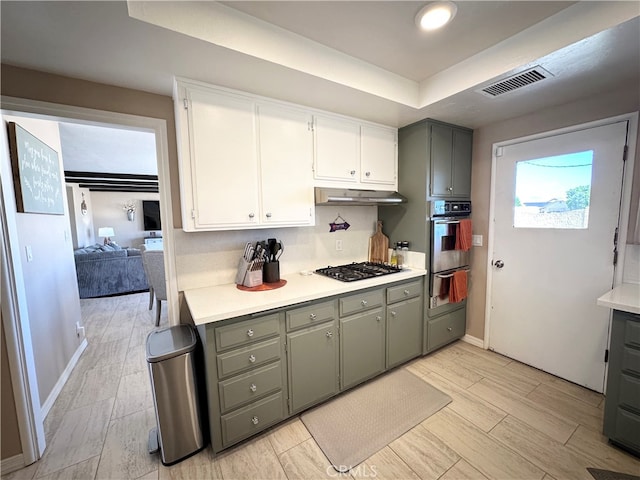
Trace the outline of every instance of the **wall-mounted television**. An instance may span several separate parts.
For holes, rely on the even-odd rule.
[[[160,206],[158,200],[143,200],[142,203],[143,216],[144,228],[145,231],[158,231],[162,229],[161,225]]]

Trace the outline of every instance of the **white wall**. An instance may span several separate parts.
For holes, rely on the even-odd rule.
[[[374,234],[377,218],[377,207],[373,206],[329,207],[329,206],[316,207],[316,227],[285,228],[241,231],[209,232],[185,232],[180,229],[175,229],[176,267],[179,291],[211,285],[233,283],[238,261],[242,254],[246,243],[275,237],[284,243],[285,250],[280,260],[281,276],[296,275],[303,270],[314,270],[320,267],[367,260],[368,254],[368,243],[370,236]],[[339,214],[351,225],[347,231],[330,232],[329,223],[334,221]],[[338,239],[343,240],[343,251],[336,251],[334,242]]]
[[[142,208],[142,200],[159,200],[159,193],[103,192],[93,191],[91,195],[92,208],[89,212],[93,219],[95,242],[102,243],[104,239],[98,236],[98,228],[103,227],[113,227],[116,235],[111,239],[122,247],[138,247],[144,243],[145,236],[149,236],[149,232],[144,231]],[[122,206],[130,201],[134,201],[136,206],[135,221],[128,221],[126,212]]]
[[[65,197],[65,215],[56,215],[17,213],[14,193],[13,189],[2,192],[7,216],[15,215],[18,232],[18,249],[24,277],[29,322],[41,405],[45,402],[83,339],[76,336],[76,322],[81,322],[81,316],[67,204]],[[58,123],[27,118],[3,116],[3,121],[14,121],[58,152],[60,161],[60,178],[64,178]],[[2,175],[11,171],[10,160],[6,154],[7,147],[2,147]],[[33,261],[26,261],[25,246],[30,246],[33,256]]]
[[[67,184],[67,194],[70,217],[70,225],[72,234],[73,248],[76,249],[91,245],[96,243],[96,238],[94,233],[93,218],[91,213],[93,209],[91,201],[91,192],[85,188],[81,188],[76,184]],[[87,212],[84,216],[81,211],[81,206],[83,199],[82,193],[84,196],[84,200],[87,208]]]

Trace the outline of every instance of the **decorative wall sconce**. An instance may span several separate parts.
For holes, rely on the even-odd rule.
[[[128,220],[132,222],[135,220],[135,216],[136,206],[135,201],[131,200],[124,204],[123,208],[126,212]]]
[[[81,193],[82,197],[81,206],[80,204],[81,209],[81,213],[83,216],[87,214],[88,212],[87,205],[85,201],[84,194],[85,193]]]

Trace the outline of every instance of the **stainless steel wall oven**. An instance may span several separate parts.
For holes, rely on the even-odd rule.
[[[456,271],[461,270],[470,271],[470,250],[464,250],[459,247],[461,231],[460,224],[461,220],[470,218],[471,212],[471,201],[462,201],[437,200],[430,203],[431,240],[430,263],[430,299],[429,308],[435,308],[449,303],[449,293],[451,281]]]

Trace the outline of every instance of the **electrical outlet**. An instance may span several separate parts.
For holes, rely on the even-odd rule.
[[[336,252],[337,251],[342,251],[343,249],[343,245],[342,240],[336,240],[335,245]]]

